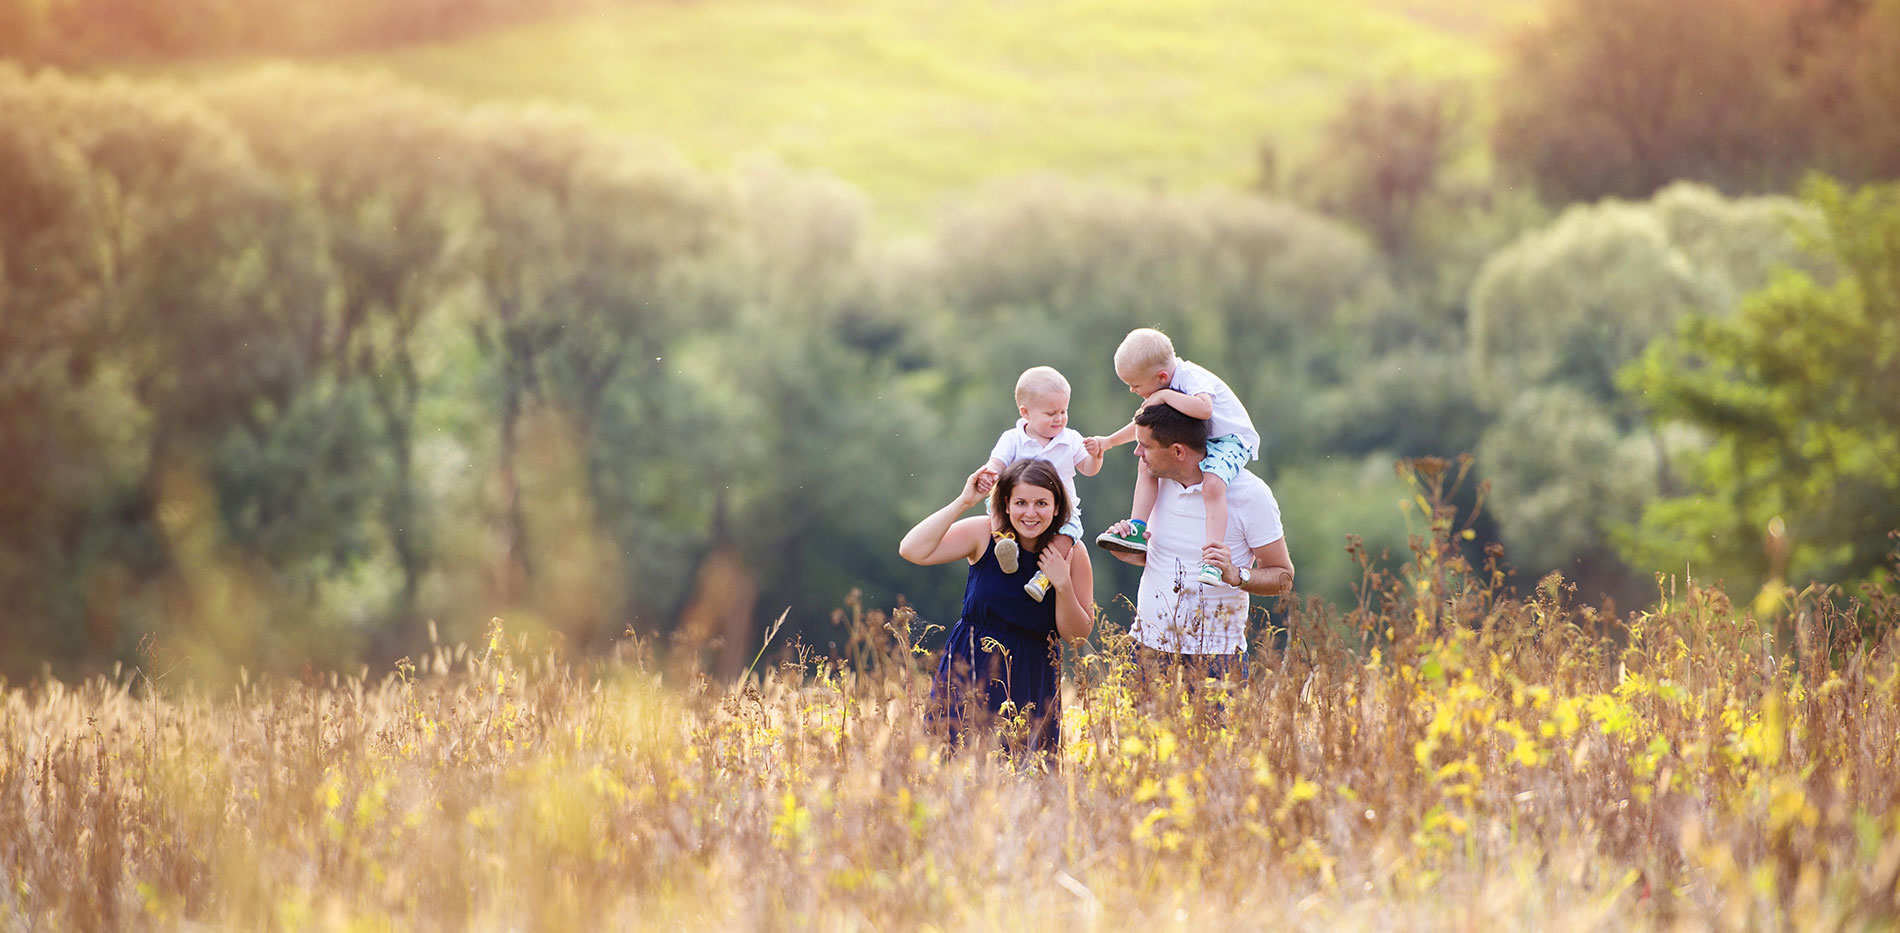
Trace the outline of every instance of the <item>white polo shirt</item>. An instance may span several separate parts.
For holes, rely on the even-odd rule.
[[[1041,459],[1051,464],[1059,475],[1074,509],[1079,512],[1080,502],[1073,483],[1077,465],[1087,458],[1083,435],[1074,429],[1065,427],[1054,439],[1045,442],[1027,432],[1027,420],[1019,418],[1015,427],[1003,433],[993,448],[991,457],[1007,466],[1021,459]]]
[[[1141,646],[1182,654],[1234,654],[1245,652],[1248,594],[1228,584],[1204,585],[1197,580],[1206,533],[1202,485],[1186,487],[1172,480],[1159,479],[1157,500],[1150,518],[1147,556],[1139,586],[1136,618],[1129,633]],[[1228,520],[1225,542],[1238,567],[1250,564],[1253,549],[1284,538],[1279,507],[1268,485],[1244,469],[1227,488]]]
[[[1170,388],[1191,396],[1204,394],[1211,397],[1212,407],[1208,436],[1212,438],[1235,435],[1242,439],[1253,453],[1253,459],[1259,459],[1260,437],[1246,409],[1237,396],[1220,378],[1205,368],[1178,357]]]

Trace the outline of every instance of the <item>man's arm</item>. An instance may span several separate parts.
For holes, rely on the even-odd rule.
[[[1203,561],[1221,568],[1223,581],[1238,587],[1251,596],[1280,596],[1291,592],[1294,578],[1294,568],[1283,536],[1276,541],[1252,549],[1253,567],[1249,569],[1249,578],[1243,586],[1240,582],[1241,576],[1226,545],[1222,543],[1208,544],[1203,551]]]

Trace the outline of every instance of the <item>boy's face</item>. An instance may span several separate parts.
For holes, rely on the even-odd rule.
[[[1169,381],[1169,375],[1165,370],[1146,374],[1122,372],[1118,371],[1117,376],[1129,387],[1130,391],[1145,399],[1162,389],[1167,388]]]
[[[1037,399],[1032,399],[1025,405],[1019,406],[1019,412],[1026,421],[1026,430],[1031,434],[1046,441],[1054,439],[1067,425],[1068,418],[1069,396],[1064,392]]]

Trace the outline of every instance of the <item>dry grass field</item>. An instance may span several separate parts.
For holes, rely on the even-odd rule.
[[[909,612],[841,611],[842,659],[789,650],[742,684],[713,683],[629,638],[613,658],[572,661],[497,622],[484,644],[437,648],[385,677],[239,683],[218,693],[129,670],[116,679],[7,686],[0,708],[0,929],[1028,929],[1460,929],[1890,928],[1900,920],[1900,645],[1900,605],[1890,593],[1793,593],[1764,621],[1712,588],[1666,584],[1657,608],[1612,619],[1568,603],[1560,580],[1512,597],[1447,548],[1460,531],[1439,495],[1442,463],[1413,476],[1431,520],[1402,575],[1369,578],[1358,606],[1293,606],[1285,649],[1257,654],[1248,683],[1232,689],[1138,678],[1113,632],[1072,653],[1060,752],[1045,759],[1008,756],[988,740],[948,753],[921,723],[930,661]]]

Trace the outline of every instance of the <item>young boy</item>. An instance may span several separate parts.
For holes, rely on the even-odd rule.
[[[1218,543],[1225,539],[1227,520],[1226,487],[1258,454],[1259,437],[1243,404],[1222,380],[1204,368],[1176,356],[1170,339],[1157,329],[1139,328],[1128,334],[1113,356],[1117,376],[1145,401],[1142,408],[1164,403],[1191,417],[1210,421],[1206,458],[1202,462],[1207,542]],[[1146,525],[1157,496],[1157,480],[1144,465],[1139,466],[1132,510],[1133,531],[1123,536],[1106,531],[1095,540],[1105,549],[1129,552],[1146,552]],[[1135,440],[1136,428],[1133,420],[1109,437],[1089,437],[1083,442],[1088,454],[1100,457],[1108,449]],[[1198,578],[1206,586],[1222,583],[1220,568],[1203,563]]]
[[[1100,471],[1103,460],[1101,454],[1086,452],[1082,435],[1067,426],[1071,388],[1065,377],[1049,366],[1039,366],[1023,371],[1016,386],[1015,397],[1020,417],[1016,426],[1001,435],[983,469],[979,489],[985,492],[1001,471],[1017,460],[1033,458],[1048,461],[1056,470],[1073,505],[1071,518],[1060,528],[1051,545],[1065,559],[1084,533],[1080,520],[1080,501],[1075,492],[1073,478],[1078,471],[1091,477]],[[996,556],[1006,573],[1014,573],[1019,551],[1014,539],[999,536]],[[1041,602],[1051,586],[1048,578],[1039,571],[1023,589],[1034,599]]]

